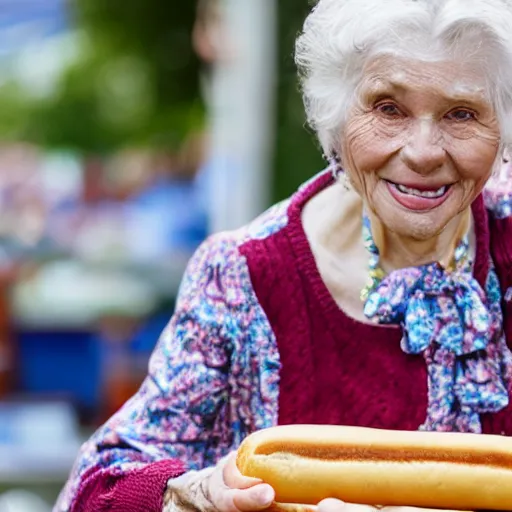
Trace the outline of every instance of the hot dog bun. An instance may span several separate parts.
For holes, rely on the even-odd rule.
[[[393,431],[353,427],[309,425],[292,425],[266,429],[250,435],[242,444],[238,452],[237,465],[243,475],[258,478],[271,485],[276,492],[276,501],[287,505],[273,505],[274,510],[291,510],[290,504],[316,505],[325,498],[337,498],[349,503],[407,506],[459,510],[512,510],[512,438],[473,434]]]

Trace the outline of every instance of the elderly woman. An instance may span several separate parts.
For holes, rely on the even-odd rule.
[[[509,396],[512,374],[512,358],[506,344],[512,342],[512,221],[505,215],[511,206],[503,187],[511,182],[495,178],[498,189],[485,191],[487,181],[499,170],[505,150],[512,142],[512,0],[320,0],[309,16],[297,43],[296,59],[301,72],[307,116],[331,162],[330,167],[244,229],[218,234],[207,240],[193,258],[184,277],[177,308],[152,357],[148,377],[136,395],[84,445],[55,511],[252,511],[267,508],[275,496],[272,488],[263,482],[240,476],[232,458],[243,438],[255,430],[280,424],[304,423],[353,425],[387,429],[449,431],[512,435],[512,409]],[[321,511],[365,508],[328,499],[317,507]]]

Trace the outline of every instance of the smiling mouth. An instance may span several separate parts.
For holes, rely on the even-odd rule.
[[[387,184],[388,189],[392,197],[403,207],[409,210],[418,211],[426,211],[431,210],[441,205],[448,197],[452,188],[451,184],[442,186],[438,188],[424,188],[420,189],[389,181],[390,180],[384,180]]]
[[[424,198],[430,199],[434,199],[439,198],[445,195],[450,187],[450,185],[444,185],[438,189],[432,190],[421,190],[413,188],[386,180],[392,186],[397,190],[403,194],[411,195]]]

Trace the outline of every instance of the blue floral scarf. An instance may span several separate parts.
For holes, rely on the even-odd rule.
[[[503,328],[500,287],[495,271],[490,270],[484,291],[472,274],[472,263],[469,258],[469,243],[464,239],[456,249],[454,270],[446,270],[437,262],[422,266],[396,270],[385,276],[378,268],[378,250],[372,238],[369,219],[365,216],[363,221],[365,242],[370,254],[370,283],[365,295],[364,314],[382,324],[399,324],[403,330],[402,349],[409,354],[422,354],[427,364],[429,393],[427,418],[419,430],[468,432],[481,433],[480,414],[497,412],[508,406],[509,400],[508,391],[512,365],[512,356],[506,344]]]

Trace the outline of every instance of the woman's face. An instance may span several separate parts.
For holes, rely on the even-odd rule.
[[[399,235],[419,240],[427,240],[439,234],[456,215],[468,207],[481,191],[490,175],[496,158],[500,140],[499,126],[493,108],[485,94],[485,76],[468,65],[451,61],[441,62],[426,62],[381,56],[372,61],[365,70],[361,86],[358,105],[350,114],[342,139],[343,164],[349,173],[351,181],[364,200],[367,206],[381,221],[385,227]]]

